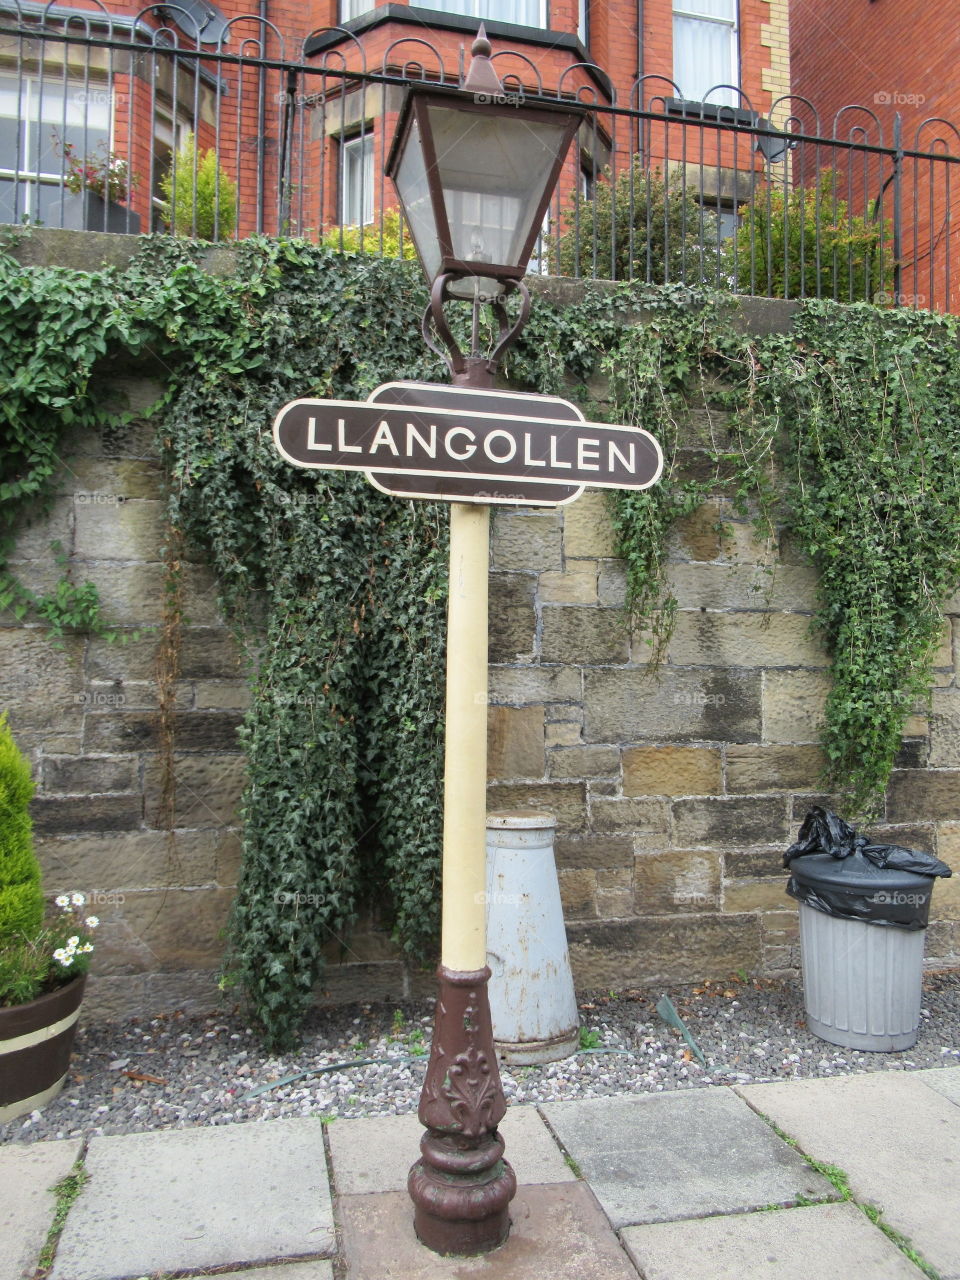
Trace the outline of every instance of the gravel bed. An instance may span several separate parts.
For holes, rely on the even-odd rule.
[[[268,1057],[237,1013],[196,1019],[178,1013],[150,1020],[79,1028],[69,1080],[61,1096],[41,1110],[0,1127],[0,1141],[26,1141],[124,1133],[310,1115],[326,1118],[392,1115],[416,1109],[427,1060],[432,1026],[432,1001],[413,1004],[347,1006],[314,1014],[298,1052]],[[594,994],[581,1000],[582,1041],[595,1046],[568,1059],[538,1067],[503,1066],[501,1076],[509,1102],[528,1103],[873,1071],[960,1065],[960,969],[925,975],[921,1031],[916,1047],[901,1053],[868,1053],[833,1047],[806,1031],[800,981],[757,979]],[[707,1061],[703,1067],[679,1035],[656,1014],[655,1004],[668,993]],[[326,1066],[336,1069],[280,1083],[288,1076]],[[369,1065],[343,1065],[371,1058]]]

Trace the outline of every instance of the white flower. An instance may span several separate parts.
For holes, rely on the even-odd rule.
[[[75,935],[68,939],[67,946],[71,951],[75,951],[78,946],[79,946],[80,942],[79,936]]]
[[[93,943],[86,943],[79,949],[81,953],[89,953],[94,950]]]
[[[54,959],[58,961],[63,967],[69,967],[72,963],[74,958],[73,953],[62,948],[58,948],[53,953]]]
[[[97,928],[100,922],[98,917],[94,916],[86,917],[85,923],[86,927],[93,929]]]
[[[70,906],[70,896],[67,894],[61,894],[54,900],[57,906],[64,909]]]
[[[73,906],[83,906],[86,901],[85,895],[81,893],[74,893],[71,899]]]

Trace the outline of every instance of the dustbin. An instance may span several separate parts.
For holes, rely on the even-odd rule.
[[[807,1025],[817,1036],[835,1045],[869,1051],[907,1050],[916,1042],[920,1019],[923,953],[934,878],[952,874],[948,866],[925,852],[872,843],[836,815],[818,807],[808,813],[795,844],[786,853],[785,862],[791,873],[786,892],[799,901],[801,954]]]

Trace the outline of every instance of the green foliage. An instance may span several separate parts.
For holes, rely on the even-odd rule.
[[[363,253],[385,258],[416,260],[416,253],[408,226],[401,227],[400,212],[396,207],[383,212],[379,224],[364,226],[351,225],[331,227],[323,236],[321,243],[327,248],[340,252],[351,254]]]
[[[89,386],[94,363],[119,346],[135,353],[141,347],[136,302],[122,293],[115,273],[87,273],[59,268],[21,269],[13,258],[0,251],[0,453],[0,611],[8,610],[19,620],[31,612],[45,621],[55,637],[76,629],[111,635],[101,618],[96,590],[91,583],[74,584],[68,560],[57,543],[53,546],[64,575],[47,595],[30,591],[7,569],[15,532],[23,522],[46,515],[55,492],[60,468],[58,444],[66,429],[93,431],[119,415],[111,415]]]
[[[609,170],[599,177],[592,200],[583,200],[575,213],[567,215],[567,226],[560,240],[555,273],[570,276],[634,279],[659,284],[674,282],[724,284],[717,215],[700,204],[691,186],[683,187],[680,178],[644,168],[639,156],[634,156],[631,166],[623,170],[613,182]]]
[[[41,869],[33,849],[32,830],[29,808],[34,789],[29,762],[16,746],[5,712],[0,718],[0,947],[17,935],[33,935],[39,928],[43,920],[44,903],[41,885]]]
[[[792,339],[767,342],[766,394],[776,403],[791,443],[788,499],[793,530],[818,569],[820,606],[816,619],[832,657],[834,682],[829,696],[823,742],[829,759],[831,783],[851,793],[855,806],[877,809],[909,714],[926,701],[933,658],[942,633],[942,605],[960,579],[960,328],[955,318],[905,310],[887,313],[863,304],[853,309],[812,302],[797,319]]]
[[[741,226],[726,248],[726,264],[737,291],[780,298],[826,298],[850,302],[875,300],[878,295],[892,295],[895,264],[887,226],[851,212],[841,194],[845,185],[841,175],[827,167],[813,186],[758,187],[750,203],[740,208]]]
[[[394,376],[436,377],[437,371],[419,339],[416,318],[423,304],[419,275],[413,264],[363,257],[351,260],[304,242],[244,241],[235,278],[219,281],[182,262],[166,305],[179,322],[174,342],[180,364],[160,432],[172,481],[170,521],[204,552],[219,575],[226,606],[240,627],[256,618],[263,652],[253,676],[254,700],[242,731],[251,779],[243,801],[244,843],[243,868],[231,928],[230,970],[249,995],[270,1044],[289,1043],[321,977],[326,955],[337,949],[358,912],[374,903],[411,959],[423,959],[435,945],[439,899],[439,810],[441,767],[446,509],[426,503],[400,502],[377,493],[358,475],[297,471],[283,462],[272,445],[269,428],[276,410],[293,397],[315,394],[357,399]]]
[[[216,152],[212,147],[199,155],[194,134],[186,135],[176,155],[174,164],[160,181],[165,202],[161,214],[176,235],[210,241],[228,239],[236,228],[238,187],[218,163]]]
[[[710,493],[724,496],[738,513],[756,512],[759,529],[770,538],[775,515],[818,568],[820,605],[815,621],[831,654],[833,679],[822,738],[829,765],[823,783],[843,795],[858,817],[878,812],[908,714],[925,696],[942,626],[941,606],[960,581],[960,366],[957,354],[958,323],[953,317],[811,301],[804,305],[791,333],[754,341],[722,323],[722,301],[690,295],[686,309],[655,315],[651,324],[628,333],[606,358],[620,415],[655,432],[665,449],[664,483],[643,494],[618,493],[613,500],[615,528],[628,571],[628,601],[637,620],[649,627],[655,666],[670,635],[677,605],[666,584],[666,540],[675,520],[694,511]],[[687,398],[702,393],[711,384],[714,408],[733,414],[733,430],[704,439],[695,479],[680,470]]]
[[[74,1164],[70,1172],[57,1182],[53,1188],[56,1198],[56,1207],[54,1217],[38,1261],[38,1273],[45,1274],[52,1267],[58,1242],[63,1230],[69,1212],[90,1176],[83,1163],[82,1154]]]
[[[602,1043],[602,1037],[598,1031],[582,1026],[579,1029],[579,1050],[589,1050],[599,1048]]]

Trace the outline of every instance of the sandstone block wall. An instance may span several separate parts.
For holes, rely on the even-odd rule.
[[[796,905],[786,896],[782,854],[812,803],[836,803],[817,787],[823,760],[817,741],[828,683],[827,656],[810,629],[816,574],[785,545],[772,551],[756,542],[752,526],[712,500],[684,522],[671,543],[669,577],[680,609],[660,671],[650,672],[647,636],[630,636],[623,618],[625,584],[623,564],[615,559],[606,496],[590,493],[560,512],[498,512],[494,527],[491,590],[491,806],[547,808],[558,816],[557,864],[576,979],[584,987],[685,980],[743,971],[777,975],[799,965]],[[931,717],[912,716],[889,792],[886,819],[871,830],[880,838],[932,851],[960,870],[960,767],[956,662],[960,640],[960,600],[953,600],[937,658]],[[960,952],[960,877],[937,884],[927,950],[929,964],[956,963]]]
[[[490,808],[546,808],[558,816],[557,862],[576,979],[584,989],[796,970],[798,959],[796,906],[785,894],[781,856],[810,805],[820,801],[818,730],[828,683],[826,655],[809,630],[816,576],[786,540],[767,548],[718,499],[707,503],[678,527],[670,548],[669,576],[679,602],[677,625],[660,671],[651,673],[646,635],[631,635],[624,619],[625,569],[615,557],[606,497],[590,492],[566,509],[496,512],[491,544]],[[216,584],[202,562],[185,564],[184,621],[173,713],[174,819],[167,831],[162,810],[162,751],[157,718],[157,659],[164,593],[162,477],[143,410],[161,393],[153,370],[103,371],[103,391],[136,415],[126,428],[67,440],[52,514],[21,531],[16,570],[31,587],[51,585],[60,573],[49,544],[59,540],[76,581],[92,580],[126,644],[70,636],[58,649],[35,620],[0,616],[0,703],[33,763],[38,789],[33,811],[48,893],[83,890],[103,923],[86,1010],[92,1018],[214,1007],[223,932],[239,868],[238,804],[245,771],[235,736],[248,696],[241,656],[216,607]],[[960,594],[948,604],[929,715],[911,717],[876,836],[933,851],[960,872]],[[329,948],[328,1001],[394,999],[433,987],[431,976],[406,973],[390,940],[369,921]],[[960,963],[960,874],[936,886],[926,953],[931,966]],[[754,301],[739,321],[768,330],[789,323],[789,307]],[[696,468],[696,425],[710,396],[693,410],[688,464]]]
[[[38,790],[31,810],[47,894],[82,890],[101,923],[86,1008],[91,1016],[153,1014],[178,1007],[209,1008],[216,1002],[214,975],[223,948],[222,933],[239,867],[240,848],[236,812],[245,772],[235,733],[249,696],[237,649],[216,608],[216,582],[204,565],[187,563],[184,573],[184,626],[173,713],[173,760],[176,784],[173,830],[163,821],[161,748],[157,710],[157,659],[164,598],[162,477],[152,442],[154,428],[141,418],[121,430],[66,440],[52,514],[23,530],[17,544],[13,569],[34,590],[53,584],[60,574],[50,544],[60,542],[75,582],[95,582],[107,616],[121,635],[119,643],[71,635],[58,647],[35,619],[18,626],[10,614],[0,615],[0,708],[7,709],[16,738],[31,759]],[[161,385],[140,375],[111,379],[111,393],[122,407],[142,412],[161,394]]]

